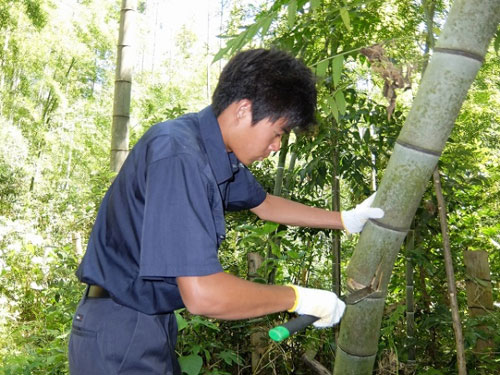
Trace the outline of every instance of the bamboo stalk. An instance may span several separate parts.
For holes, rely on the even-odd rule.
[[[129,131],[132,78],[134,59],[132,47],[136,5],[136,0],[122,0],[122,5],[120,19],[119,37],[117,49],[117,62],[115,80],[112,129],[110,167],[112,171],[118,172],[129,153]]]
[[[286,162],[286,158],[288,154],[289,135],[285,134],[282,139],[279,155],[278,165],[275,178],[273,191],[273,195],[278,196],[282,196],[282,192],[284,176],[284,170]],[[267,271],[268,277],[268,284],[275,284],[276,270],[277,268],[275,264],[273,264],[271,269]],[[277,257],[272,253],[272,249],[269,245],[268,253],[267,255],[268,259],[274,259]],[[276,232],[280,232],[287,227],[281,224],[277,228]],[[274,241],[279,249],[280,248],[281,242],[279,238],[275,238]],[[267,262],[266,265],[267,268]]]
[[[257,324],[252,327],[250,335],[251,361],[252,373],[257,373],[262,357],[265,352],[267,340],[267,335],[265,330]],[[248,280],[253,281],[258,277],[258,270],[263,262],[263,257],[259,253],[253,252],[247,253],[248,269]]]
[[[374,277],[380,280],[380,293],[355,305],[347,306],[341,325],[335,362],[334,374],[344,375],[353,374],[360,375],[372,373],[378,347],[378,341],[388,285],[396,257],[409,229],[417,208],[447,140],[468,90],[481,66],[489,44],[500,20],[500,0],[455,0],[426,71],[411,110],[397,141],[373,205],[384,209],[385,215],[382,219],[369,221],[365,227],[346,271],[348,287],[357,289],[371,284]]]
[[[335,133],[332,138],[332,163],[333,169],[331,178],[332,192],[332,211],[340,211],[340,202],[339,159],[338,139]],[[340,233],[337,231],[332,231],[332,269],[333,291],[335,293],[339,296],[341,295],[341,242]],[[337,122],[333,120],[334,131],[337,131],[338,126]]]
[[[433,173],[433,179],[436,196],[438,204],[438,212],[440,221],[443,243],[443,253],[447,278],[450,304],[457,351],[457,355],[458,375],[467,375],[463,336],[457,299],[457,295],[453,263],[452,259],[448,227],[446,218],[447,214],[446,205],[442,191],[440,179],[440,174],[438,168],[436,168]]]

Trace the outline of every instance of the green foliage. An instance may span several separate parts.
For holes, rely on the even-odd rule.
[[[9,233],[4,233],[2,244],[2,262],[0,290],[3,299],[7,298],[8,303],[1,312],[2,342],[7,344],[0,352],[2,359],[1,374],[45,374],[47,369],[51,369],[51,373],[58,374],[67,373],[67,363],[66,358],[67,338],[71,325],[72,315],[82,291],[68,270],[76,268],[78,259],[71,245],[53,247],[47,246],[39,235],[18,223],[6,223],[11,230]],[[23,354],[19,353],[15,348],[23,348]],[[8,335],[3,332],[8,327]],[[22,323],[13,325],[12,321]]]
[[[26,7],[9,7],[9,14],[15,21],[0,36],[2,46],[0,76],[0,132],[3,143],[0,147],[0,277],[0,342],[1,374],[67,374],[67,341],[74,311],[83,291],[82,287],[74,276],[81,254],[81,249],[74,246],[73,239],[87,237],[94,219],[96,210],[111,179],[107,166],[108,150],[110,97],[109,93],[111,72],[100,63],[113,55],[106,22],[101,22],[101,16],[87,17],[91,13],[98,14],[90,7],[96,5],[102,8],[102,4],[87,2],[85,9],[73,9],[77,13],[82,10],[80,18],[68,17],[64,7],[38,8],[45,2],[25,0]],[[51,17],[42,18],[45,10]]]
[[[244,365],[243,361],[239,353],[229,348],[228,345],[238,334],[238,328],[248,328],[247,324],[243,323],[221,322],[214,321],[198,316],[194,316],[181,309],[176,314],[179,332],[179,336],[177,350],[182,371],[188,375],[207,374],[230,374],[223,370]],[[227,337],[220,334],[223,332],[233,332]]]
[[[190,375],[195,375],[199,374],[203,364],[203,360],[202,359],[199,355],[195,354],[191,354],[191,355],[179,357],[179,362],[182,372],[187,374]]]
[[[28,153],[28,149],[27,142],[19,130],[19,129],[12,125],[4,122],[0,124],[0,137],[3,141],[0,145],[0,215],[6,215],[12,212],[16,203],[23,194],[25,178],[28,171],[25,165],[27,161]]]
[[[73,313],[83,290],[73,275],[82,254],[76,244],[88,238],[99,204],[113,176],[108,167],[113,80],[118,9],[116,1],[72,1],[72,13],[64,12],[66,2],[0,0],[0,140],[0,282],[0,374],[67,374],[66,347]],[[372,71],[360,48],[382,43],[396,67],[412,66],[414,72],[421,68],[424,14],[421,2],[369,0],[335,1],[279,0],[261,7],[234,5],[222,48],[213,59],[218,62],[247,46],[273,46],[287,50],[303,59],[317,75],[319,93],[318,126],[311,134],[290,137],[283,187],[294,200],[321,207],[332,206],[332,178],[340,179],[341,208],[349,208],[368,195],[382,175],[415,91],[398,92],[396,110],[388,120],[382,80]],[[497,358],[475,354],[472,349],[479,338],[491,339],[498,352],[500,318],[497,310],[481,318],[470,317],[465,306],[463,250],[488,250],[492,277],[499,275],[500,212],[499,93],[500,66],[497,59],[498,37],[468,97],[440,164],[449,215],[449,225],[470,374],[490,374],[500,369]],[[409,255],[415,266],[415,307],[416,335],[412,342],[406,336],[404,298],[404,256],[397,258],[389,288],[379,344],[378,373],[404,371],[409,344],[416,344],[418,374],[451,374],[455,372],[453,333],[448,305],[440,232],[432,189],[428,191],[415,219],[418,242]],[[247,253],[256,251],[265,258],[255,280],[266,284],[273,274],[276,284],[292,283],[328,289],[332,286],[331,233],[323,230],[284,227],[259,221],[249,212],[240,212],[227,215],[227,237],[218,254],[226,271],[248,278]],[[204,43],[186,29],[177,38],[178,55],[157,63],[157,69],[139,71],[134,78],[133,113],[130,144],[134,144],[150,125],[206,106],[219,69],[214,63],[207,72]],[[184,374],[251,374],[250,333],[266,330],[292,317],[288,312],[246,321],[220,321],[193,316],[183,310],[177,312],[179,335],[177,350]],[[316,352],[315,359],[330,368],[335,351],[335,331],[307,329],[281,344],[266,342],[258,371],[281,374],[306,374],[311,372],[300,359],[305,350]],[[252,166],[252,170],[268,191],[273,191],[276,157]],[[344,270],[357,240],[357,236],[342,236],[342,266]],[[439,21],[434,30],[437,35],[448,2],[436,2]],[[146,2],[141,3],[139,18],[146,16]],[[337,176],[333,176],[335,156],[338,160]],[[292,156],[297,158],[294,168],[288,168]],[[494,282],[494,299],[498,300],[498,285]],[[420,77],[413,75],[413,87]]]
[[[497,55],[500,49],[500,27],[497,31],[494,41],[494,48]]]
[[[319,127],[313,135],[300,138],[289,147],[298,157],[298,162],[290,178],[290,196],[309,204],[328,205],[332,174],[332,148],[338,151],[341,181],[342,207],[348,207],[370,191],[370,174],[376,171],[376,181],[380,178],[411,103],[411,91],[399,93],[396,111],[388,122],[382,91],[371,85],[370,79],[381,86],[379,78],[370,72],[365,57],[358,54],[360,49],[376,43],[383,44],[396,67],[419,71],[424,60],[420,46],[426,39],[421,30],[425,15],[419,2],[392,1],[312,2],[278,1],[255,17],[255,23],[245,26],[240,33],[231,37],[217,56],[231,55],[246,45],[256,43],[255,39],[290,51],[307,62],[318,76],[319,98]],[[498,211],[498,142],[489,137],[498,134],[498,79],[498,59],[489,56],[469,96],[440,165],[444,178],[444,188],[447,198],[456,274],[459,283],[461,311],[466,311],[462,250],[489,249],[492,275],[498,274]],[[440,229],[435,210],[428,208],[434,194],[430,191],[416,217],[420,242],[410,256],[416,267],[416,340],[418,360],[418,373],[455,374],[453,333],[446,294],[446,281],[441,251]],[[408,342],[405,332],[404,281],[404,258],[400,258],[395,266],[387,302],[388,308],[382,327],[379,354],[380,372],[403,369]],[[288,229],[280,238],[282,246],[281,254],[291,254],[286,258],[275,260],[279,282],[288,280],[289,275],[308,274],[308,263],[303,254],[314,257],[315,250],[328,251],[328,245],[321,246],[316,242],[308,243],[305,235],[312,231]],[[435,2],[437,24],[434,31],[438,33],[446,12],[445,3]],[[314,273],[322,276],[320,287],[329,287],[328,265],[314,268]],[[467,350],[472,350],[475,335],[479,332],[474,325],[468,328]],[[349,238],[343,241],[343,254],[348,257],[353,245]],[[265,25],[267,36],[261,37],[259,33]],[[434,342],[433,352],[428,352],[429,342]],[[300,250],[300,243],[306,243],[305,253]],[[493,361],[488,361],[488,366],[499,366]],[[472,322],[465,312],[465,322]],[[290,237],[298,238],[297,242],[289,241]],[[498,325],[490,320],[488,325]]]
[[[40,29],[44,27],[47,21],[47,13],[43,8],[46,2],[43,0],[2,0],[0,3],[0,30],[16,25],[16,18],[12,11],[16,7],[21,6],[30,21],[30,23],[38,29]]]

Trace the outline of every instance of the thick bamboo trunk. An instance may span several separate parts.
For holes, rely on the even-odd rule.
[[[129,130],[132,77],[134,58],[133,48],[132,50],[136,4],[136,0],[122,0],[119,35],[117,50],[117,64],[116,68],[113,112],[110,167],[114,171],[118,173],[129,152]]]
[[[335,362],[334,374],[371,374],[375,361],[387,287],[395,259],[408,230],[416,210],[448,137],[469,88],[480,68],[490,41],[495,33],[500,17],[500,0],[455,0],[452,8],[421,83],[420,88],[406,122],[398,139],[373,205],[385,209],[385,215],[382,219],[368,222],[364,230],[346,271],[348,288],[352,290],[371,284],[374,277],[381,279],[381,292],[355,305],[349,305],[342,320]]]

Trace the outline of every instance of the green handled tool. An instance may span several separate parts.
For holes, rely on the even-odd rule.
[[[320,318],[310,315],[300,315],[300,316],[289,321],[282,325],[273,328],[268,332],[271,339],[277,342],[280,342],[286,339],[291,335],[305,328]],[[346,296],[343,300],[348,305],[353,305],[370,296],[378,292],[382,277],[382,272],[378,277],[380,265],[371,283],[371,284],[361,289],[359,289]]]
[[[289,321],[282,325],[277,326],[269,330],[269,336],[273,341],[280,342],[286,339],[291,335],[303,329],[318,320],[319,318],[315,316],[311,315],[300,315],[300,316]]]

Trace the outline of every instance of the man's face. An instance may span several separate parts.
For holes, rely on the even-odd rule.
[[[262,160],[268,157],[271,153],[280,150],[282,135],[288,131],[283,126],[287,123],[284,118],[279,119],[273,123],[267,118],[260,121],[253,125],[251,122],[251,116],[249,116],[238,130],[237,136],[233,138],[231,149],[239,160],[248,167],[253,162]]]

